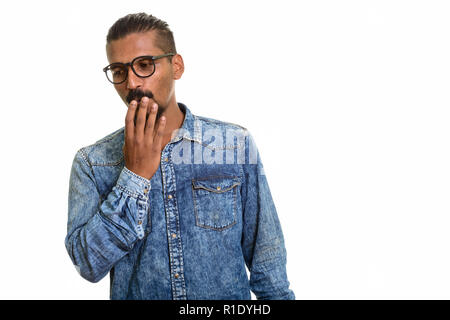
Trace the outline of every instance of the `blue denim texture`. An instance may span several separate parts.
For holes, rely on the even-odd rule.
[[[250,133],[243,126],[194,115],[183,103],[177,103],[185,115],[182,127],[174,133],[162,152],[160,166],[150,180],[140,177],[125,167],[122,149],[124,142],[124,127],[89,146],[79,149],[73,161],[70,178],[67,233],[65,245],[72,262],[82,277],[96,283],[110,273],[110,299],[240,299],[251,299],[250,289],[258,299],[295,299],[294,292],[290,290],[286,272],[286,253],[282,231],[257,148]],[[228,139],[227,135],[234,130],[241,134]],[[251,279],[245,274],[247,265]]]

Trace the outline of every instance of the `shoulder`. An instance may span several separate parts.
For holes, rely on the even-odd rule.
[[[91,166],[112,166],[120,164],[123,160],[123,153],[122,149],[124,142],[124,127],[111,133],[92,144],[81,148],[77,151],[87,163]]]
[[[248,131],[246,130],[248,129],[241,125],[235,123],[223,121],[216,119],[203,116],[193,115],[194,119],[194,121],[199,121],[207,127],[210,128],[219,128],[232,129],[243,130]]]
[[[202,143],[205,146],[216,149],[220,149],[239,148],[244,146],[244,141],[250,134],[247,128],[239,124],[220,120],[203,116],[194,115],[194,126],[196,129],[201,131]]]

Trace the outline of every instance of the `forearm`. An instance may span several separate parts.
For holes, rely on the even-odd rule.
[[[289,284],[286,271],[286,253],[283,243],[275,240],[270,248],[266,248],[266,250],[256,250],[256,254],[253,259],[250,271],[250,284],[253,292],[258,300],[294,300],[295,296],[292,290],[289,289]]]
[[[123,169],[115,185],[104,201],[100,203],[100,199],[92,172],[87,162],[77,155],[74,161],[71,175],[69,197],[69,211],[68,230],[65,242],[67,251],[77,269],[82,277],[92,282],[96,282],[103,278],[115,264],[119,260],[131,250],[137,240],[143,238],[148,216],[148,192],[150,188],[149,180],[137,176],[126,168]]]
[[[75,229],[67,236],[66,243],[67,249],[72,261],[79,271],[81,276],[91,282],[97,282],[105,276],[118,260],[119,260],[131,250],[134,244],[138,239],[138,235],[135,229],[138,224],[133,218],[126,218],[128,208],[125,206],[133,206],[128,202],[132,199],[126,199],[122,194],[122,199],[116,197],[113,191],[109,198],[114,198],[119,202],[124,201],[124,205],[118,205],[109,199],[105,200],[102,204],[99,211],[89,219],[87,223]]]

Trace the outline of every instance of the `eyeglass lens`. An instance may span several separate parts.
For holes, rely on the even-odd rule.
[[[135,72],[139,76],[144,77],[148,77],[153,73],[155,68],[153,60],[150,58],[141,58],[134,61],[132,66]],[[107,69],[106,74],[109,80],[114,83],[120,83],[126,80],[127,74],[127,69],[128,67],[122,64],[113,64]]]

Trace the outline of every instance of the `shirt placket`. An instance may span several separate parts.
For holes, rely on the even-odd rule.
[[[185,277],[184,276],[183,257],[182,246],[180,234],[180,222],[176,196],[176,188],[174,168],[170,156],[173,146],[174,145],[169,143],[162,152],[161,157],[161,170],[163,177],[163,191],[166,222],[166,226],[169,248],[170,272],[173,300],[182,300],[186,299]]]

